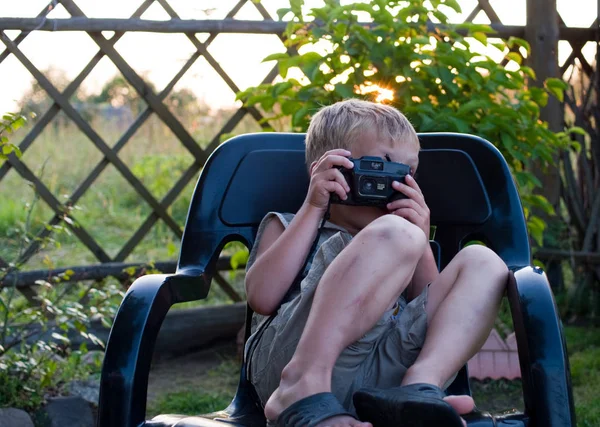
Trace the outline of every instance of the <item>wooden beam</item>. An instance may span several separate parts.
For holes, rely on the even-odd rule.
[[[50,8],[51,2],[49,6],[48,4],[37,16],[38,19],[44,19],[47,14],[52,10],[51,6]],[[23,32],[21,32],[13,41],[17,46],[26,38],[29,33]],[[0,63],[2,63],[10,54],[10,50],[9,52],[6,48],[4,51],[0,53]]]
[[[45,31],[83,31],[90,32],[113,31],[175,33],[235,33],[258,34],[283,34],[288,22],[269,20],[241,20],[229,18],[221,20],[192,20],[172,19],[164,21],[160,21],[141,19],[110,19],[73,17],[62,19],[27,18],[0,18],[0,30]],[[559,29],[560,38],[567,40],[576,40],[595,41],[597,29],[593,27],[589,28],[573,28],[562,26]],[[492,24],[491,26],[496,32],[498,37],[507,38],[511,36],[524,38],[526,26],[512,26],[500,24]],[[441,26],[429,22],[428,29],[432,30]]]
[[[79,31],[94,32],[109,31],[181,33],[241,33],[264,34],[279,34],[285,31],[287,23],[278,21],[256,21],[231,19],[217,20],[195,20],[173,19],[162,21],[142,19],[114,19],[74,17],[62,19],[27,18],[0,18],[0,30],[45,31]]]
[[[179,354],[183,354],[209,346],[215,342],[234,339],[244,324],[246,311],[246,302],[240,302],[232,304],[213,306],[204,306],[182,309],[171,309],[167,314],[160,328],[154,350],[155,358],[170,357]],[[32,343],[38,340],[55,341],[51,334],[58,330],[53,321],[42,327],[36,323],[28,329],[33,335],[26,340]],[[77,348],[85,342],[89,349],[101,349],[101,347],[84,339],[77,329],[73,328],[67,334],[71,348]],[[105,327],[99,320],[93,320],[86,331],[93,334],[106,344],[111,329]]]
[[[15,286],[18,288],[33,286],[40,280],[51,282],[62,275],[69,270],[72,272],[67,279],[61,279],[61,283],[66,283],[90,280],[98,280],[110,276],[122,281],[131,277],[125,270],[132,268],[140,270],[143,268],[150,268],[150,264],[136,263],[119,263],[111,262],[87,266],[78,266],[49,270],[43,270],[12,272],[8,274],[0,280],[0,289],[9,286]],[[176,272],[176,262],[170,261],[152,263],[154,268],[162,273],[169,274]],[[227,271],[231,269],[230,257],[220,257],[217,262],[216,271]],[[240,265],[243,269],[246,265]]]
[[[533,257],[542,260],[565,260],[574,259],[578,261],[586,262],[591,264],[600,265],[600,252],[569,251],[567,250],[543,248],[540,248],[534,251]]]

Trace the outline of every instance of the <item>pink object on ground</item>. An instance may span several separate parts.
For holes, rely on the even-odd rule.
[[[506,342],[502,339],[497,331],[493,329],[481,350],[468,362],[469,376],[480,380],[487,378],[498,379],[502,378],[509,379],[521,378],[515,334],[513,333],[507,337]]]

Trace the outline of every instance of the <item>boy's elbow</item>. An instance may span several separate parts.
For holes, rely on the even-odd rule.
[[[258,314],[267,316],[273,313],[275,309],[269,302],[264,300],[264,299],[250,293],[248,293],[247,298],[247,302],[250,307],[254,312]]]
[[[247,302],[251,309],[256,313],[262,315],[269,315],[273,313],[276,308],[265,297],[264,293],[259,291],[258,286],[254,285],[253,277],[249,271],[246,276],[246,294]]]

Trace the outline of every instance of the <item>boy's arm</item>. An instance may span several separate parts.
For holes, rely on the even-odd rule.
[[[310,169],[311,178],[306,200],[286,230],[279,221],[270,221],[266,226],[257,248],[257,258],[246,274],[246,292],[248,304],[258,314],[268,315],[276,311],[283,297],[286,293],[303,265],[317,232],[321,220],[327,209],[331,193],[334,192],[341,198],[345,200],[350,189],[339,167],[353,168],[353,163],[347,158],[352,153],[342,149],[327,151],[318,161],[313,162]]]
[[[245,282],[248,305],[259,314],[268,315],[274,312],[304,263],[311,245],[316,235],[323,212],[310,205],[304,204],[295,216],[287,229],[275,218],[266,225],[261,238],[258,244],[256,260],[247,272]]]

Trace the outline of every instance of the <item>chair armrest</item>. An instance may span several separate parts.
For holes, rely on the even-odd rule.
[[[175,303],[206,298],[211,283],[201,274],[192,276],[179,274],[173,275],[153,274],[140,277],[132,284],[124,297],[113,323],[106,348],[101,378],[97,426],[102,427],[116,426],[131,427],[141,425],[145,419],[148,378],[155,342],[162,323],[170,307]]]
[[[525,412],[530,418],[530,426],[559,427],[575,426],[575,415],[571,384],[570,370],[562,326],[555,302],[546,276],[541,268],[529,267],[511,269],[508,287],[508,296],[516,335],[523,386]]]

